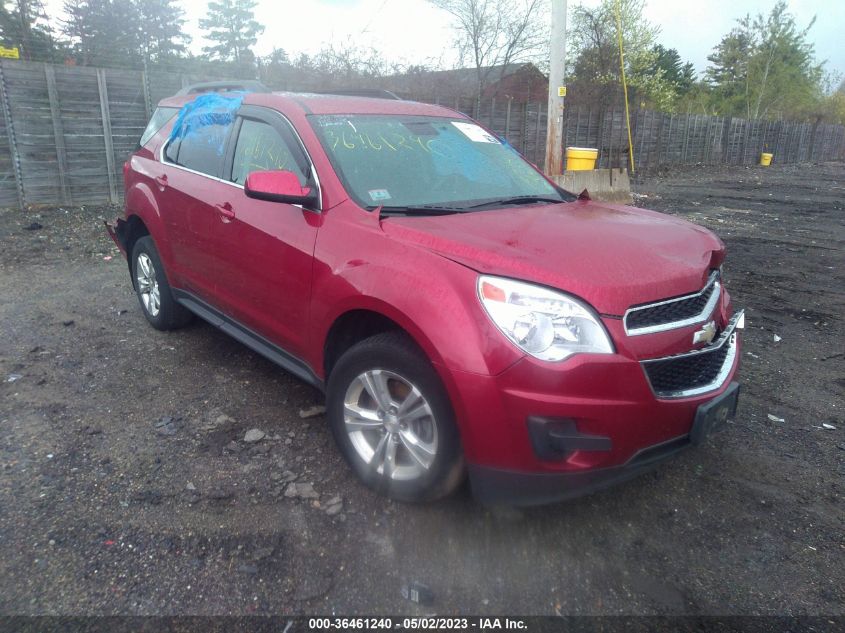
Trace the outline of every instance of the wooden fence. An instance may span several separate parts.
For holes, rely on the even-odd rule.
[[[689,114],[671,114],[646,110],[633,110],[631,114],[631,130],[634,149],[635,167],[645,169],[666,165],[704,164],[757,165],[762,151],[774,153],[776,163],[818,162],[845,159],[845,126],[840,125],[784,121],[748,120],[739,118]],[[508,142],[535,164],[542,165],[545,157],[546,103],[520,103],[493,99],[479,104],[472,98],[443,100],[434,98],[425,100],[451,107],[466,113],[506,138]],[[623,109],[601,110],[577,107],[565,109],[563,134],[565,146],[597,148],[599,153],[598,167],[628,167],[628,141]]]
[[[119,202],[123,192],[122,163],[135,146],[157,102],[190,82],[206,79],[167,72],[58,66],[4,59],[0,64],[0,207],[34,204],[67,205]],[[749,121],[737,118],[670,114],[641,110],[632,112],[632,129],[637,167],[650,168],[666,164],[756,164],[761,151],[771,151],[778,163],[845,160],[845,126],[777,121]],[[437,97],[425,100],[464,111],[495,131],[536,164],[543,163],[545,147],[546,102],[519,103],[498,98],[480,103],[473,98],[441,100]],[[627,165],[627,134],[622,110],[566,109],[564,132],[565,145],[599,148],[599,167]]]

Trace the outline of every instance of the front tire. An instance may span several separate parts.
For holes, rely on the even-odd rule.
[[[358,343],[341,356],[330,375],[327,390],[327,415],[334,437],[348,463],[364,483],[381,494],[397,500],[412,502],[430,501],[448,495],[462,482],[464,468],[459,436],[449,398],[436,372],[427,358],[406,335],[397,331],[377,335]]]
[[[165,331],[180,328],[192,320],[192,313],[178,303],[173,296],[160,257],[151,236],[144,236],[137,240],[132,250],[132,280],[142,310],[147,320],[154,328]]]

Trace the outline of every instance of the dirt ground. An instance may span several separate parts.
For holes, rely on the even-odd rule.
[[[355,481],[334,447],[322,416],[302,418],[299,411],[322,402],[319,394],[202,321],[176,333],[160,333],[147,326],[130,286],[126,266],[104,233],[98,218],[116,213],[107,207],[0,211],[0,613],[7,614],[449,614],[845,614],[845,357],[845,164],[687,171],[647,177],[637,187],[637,204],[679,215],[715,230],[728,245],[727,288],[747,313],[740,407],[736,422],[705,445],[628,484],[572,502],[522,511],[490,511],[474,503],[467,491],[428,507],[395,504],[373,495]],[[425,582],[433,591],[434,605],[425,608],[404,599],[400,590],[406,581]],[[289,480],[312,484],[320,499],[290,498],[284,493]],[[244,434],[255,427],[267,433],[261,442],[246,444]]]

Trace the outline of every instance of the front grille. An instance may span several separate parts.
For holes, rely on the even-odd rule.
[[[703,387],[714,382],[722,368],[730,347],[725,345],[711,352],[674,360],[670,359],[650,363],[646,367],[646,372],[655,391],[662,393],[683,391]]]
[[[630,335],[644,334],[683,327],[702,321],[708,317],[717,304],[720,292],[719,274],[717,270],[712,272],[704,289],[695,294],[632,308],[627,311],[624,318],[625,331]]]
[[[675,398],[692,396],[716,389],[722,385],[733,366],[736,355],[736,339],[735,328],[742,316],[742,312],[738,312],[732,319],[716,341],[706,348],[687,353],[660,359],[648,360],[641,363],[656,396],[660,398]]]

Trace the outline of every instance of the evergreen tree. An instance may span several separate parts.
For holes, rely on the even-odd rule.
[[[676,49],[668,49],[659,44],[654,47],[653,51],[656,56],[653,70],[661,69],[666,80],[675,85],[677,96],[683,96],[690,92],[695,84],[696,78],[694,67],[690,62],[683,63],[680,55]]]
[[[18,47],[22,59],[34,61],[56,61],[62,57],[62,49],[55,41],[53,32],[41,2],[37,0],[16,0],[12,2],[0,2],[0,38],[6,47]]]
[[[259,58],[259,77],[262,82],[267,85],[275,88],[288,89],[292,66],[288,55],[284,49],[275,47],[271,54],[263,58]]]
[[[250,63],[255,59],[251,49],[257,41],[257,37],[264,31],[264,27],[254,19],[254,10],[257,3],[256,0],[212,0],[208,6],[208,17],[199,21],[199,26],[206,31],[205,38],[214,43],[202,49],[209,58],[240,63]]]
[[[132,0],[65,0],[65,10],[67,17],[60,30],[69,38],[78,63],[82,65],[120,66],[138,67],[142,62],[141,20],[137,6]]]
[[[141,34],[141,43],[148,60],[160,62],[184,56],[191,39],[184,31],[185,18],[184,11],[171,0],[136,0],[136,5],[138,10]]]

